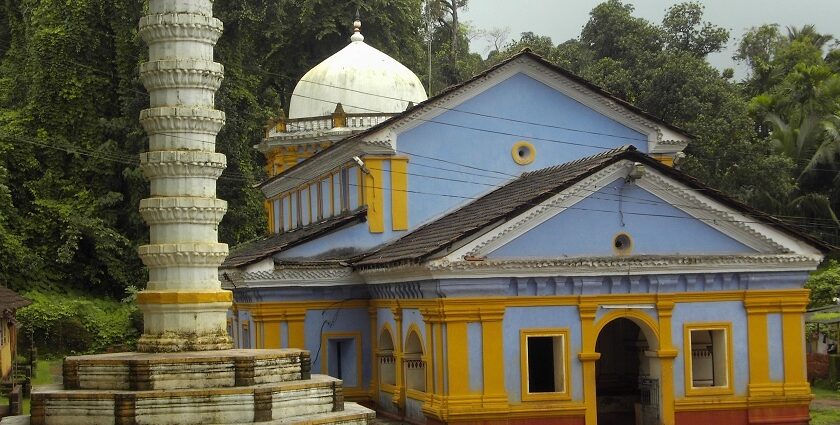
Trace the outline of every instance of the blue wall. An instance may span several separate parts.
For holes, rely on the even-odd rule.
[[[734,369],[734,392],[736,396],[745,396],[749,379],[748,341],[746,315],[742,302],[738,301],[722,302],[677,303],[674,308],[672,319],[672,342],[679,352],[674,362],[674,383],[675,395],[677,399],[685,397],[685,357],[683,335],[685,323],[697,324],[726,322],[731,323],[731,329],[733,333],[731,337]]]
[[[581,350],[581,339],[579,313],[577,307],[567,306],[555,307],[507,307],[503,321],[503,343],[505,370],[505,385],[510,404],[521,403],[520,336],[520,329],[545,328],[567,328],[569,332],[569,350],[566,354],[570,357],[570,383],[572,399],[578,401],[582,400],[583,395],[581,366],[576,356]]]
[[[768,356],[770,369],[769,374],[770,381],[782,383],[784,379],[783,346],[783,339],[781,314],[777,313],[772,313],[767,315],[768,335]]]
[[[311,351],[312,367],[312,373],[327,373],[321,370],[321,357],[326,354],[327,346],[321,346],[321,332],[357,332],[361,333],[362,373],[361,387],[367,387],[371,378],[371,368],[374,362],[371,350],[371,339],[368,313],[366,308],[345,308],[347,309],[307,310],[304,322],[305,341],[306,349]],[[351,361],[355,364],[355,358]]]
[[[613,256],[613,238],[620,232],[626,232],[631,236],[633,243],[632,254],[678,254],[751,253],[755,251],[699,220],[695,219],[685,212],[666,203],[661,199],[634,184],[625,185],[623,179],[618,179],[568,209],[563,211],[488,255],[493,258],[530,257],[552,257],[590,255]],[[619,204],[619,192],[622,200]]]
[[[411,228],[468,201],[460,197],[473,197],[488,191],[511,176],[584,157],[627,144],[634,144],[645,153],[647,146],[647,136],[618,123],[526,75],[518,73],[455,107],[458,111],[448,111],[398,136],[397,149],[400,154],[414,154],[453,161],[489,171],[483,173],[472,169],[416,156],[410,157],[409,168],[411,189],[421,192],[444,193],[455,197],[449,197],[413,193],[409,202]],[[527,140],[536,147],[535,161],[525,166],[516,164],[511,157],[512,146],[519,140]],[[471,184],[420,177],[415,174],[431,175],[457,180],[466,180],[485,184]],[[539,140],[543,139],[599,146],[589,147]],[[557,127],[573,128],[602,134],[569,131]],[[550,123],[553,127],[534,125],[512,120],[536,123]],[[422,165],[454,169],[449,171],[436,170]],[[465,173],[477,173],[499,178],[473,176]],[[499,119],[479,116],[475,113],[509,119]],[[486,129],[491,131],[479,131],[463,127]]]
[[[467,322],[467,344],[469,367],[469,375],[470,391],[479,392],[483,392],[483,343],[482,326],[480,322]]]
[[[397,154],[409,155],[409,228],[414,228],[504,184],[522,173],[566,162],[626,144],[633,144],[643,151],[647,149],[647,137],[618,123],[520,72],[457,106],[458,111],[448,111],[397,136]],[[366,224],[361,224],[285,251],[282,258],[306,257],[339,247],[371,248],[403,234],[391,230],[390,162],[383,161],[383,180],[376,185],[384,187],[385,233],[369,234]],[[527,140],[536,147],[535,161],[527,165],[516,165],[511,156],[511,148],[518,140]],[[421,157],[437,158],[478,167],[483,171]],[[599,146],[595,147],[578,146],[538,139],[543,139]],[[555,127],[569,127],[603,134],[570,131]],[[540,123],[550,123],[553,127],[529,124],[512,120]],[[503,119],[483,117],[472,113],[508,117]],[[479,131],[465,127],[479,128],[492,131]]]

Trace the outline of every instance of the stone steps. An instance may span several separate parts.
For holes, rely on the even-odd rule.
[[[39,386],[32,392],[31,425],[235,425],[252,423],[281,424],[365,424],[372,411],[352,403],[346,412],[342,381],[328,376],[310,374],[310,355],[308,351],[291,349],[269,350],[230,350],[176,353],[124,353],[69,357],[64,360],[64,383],[52,386]]]
[[[57,386],[37,388],[32,397],[32,407],[33,425],[84,425],[141,424],[158,425],[211,424],[240,424],[271,421],[277,418],[294,419],[342,411],[344,407],[342,381],[325,375],[314,375],[309,379],[235,387],[165,390],[130,391],[110,390],[68,390]]]
[[[218,388],[237,387],[309,379],[310,362],[308,351],[291,349],[275,349],[271,350],[232,350],[179,353],[124,353],[68,357],[64,360],[63,371],[64,388],[68,390],[128,390],[139,391]]]

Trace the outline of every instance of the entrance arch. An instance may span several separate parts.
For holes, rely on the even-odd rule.
[[[659,341],[658,328],[655,321],[645,313],[636,311],[615,311],[602,318],[595,327],[597,338],[594,350],[601,355],[595,366],[596,409],[598,425],[659,425],[661,416],[659,383],[660,381],[660,368],[659,359],[655,354],[658,349]]]

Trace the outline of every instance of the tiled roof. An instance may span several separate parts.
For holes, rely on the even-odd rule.
[[[411,233],[371,254],[366,256],[353,265],[362,267],[387,264],[409,260],[422,260],[437,251],[478,232],[501,219],[511,218],[558,193],[567,187],[594,172],[623,155],[637,150],[630,145],[571,162],[527,173],[504,186],[437,220],[420,227]]]
[[[0,286],[0,312],[8,310],[15,310],[26,306],[31,304],[31,301],[28,300],[19,295],[15,292],[3,286]]]
[[[358,268],[390,266],[406,262],[421,262],[444,250],[494,227],[500,222],[513,218],[611,164],[624,159],[643,163],[694,189],[702,190],[705,195],[782,231],[807,242],[826,252],[832,248],[820,241],[764,213],[754,209],[704,185],[695,179],[638,151],[632,145],[603,152],[593,156],[527,173],[488,194],[441,218],[422,226],[405,236],[363,257],[352,264]]]
[[[271,235],[252,241],[248,242],[233,249],[220,267],[225,268],[237,267],[257,262],[283,250],[305,242],[347,225],[362,222],[366,219],[367,208],[361,208],[354,211],[330,218],[296,229]]]

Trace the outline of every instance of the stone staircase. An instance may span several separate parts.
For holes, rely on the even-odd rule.
[[[235,425],[253,423],[287,425],[304,424],[308,425],[333,424],[364,425],[376,416],[373,411],[352,403],[344,403],[342,381],[325,375],[310,375],[310,352],[296,349],[233,350],[175,353],[124,353],[70,357],[64,359],[63,384],[37,388],[32,395],[30,425]]]

